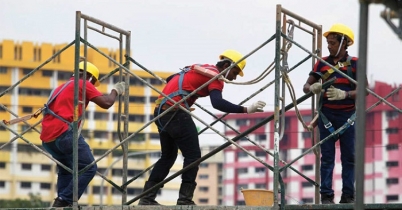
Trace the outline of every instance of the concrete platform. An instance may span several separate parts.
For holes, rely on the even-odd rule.
[[[262,206],[264,207],[241,206],[97,206],[93,207],[79,207],[79,210],[270,210],[275,208],[270,207]],[[286,205],[281,209],[288,210],[305,210],[309,209],[316,210],[354,210],[354,205],[350,204],[319,205],[310,204],[308,205]],[[371,210],[397,210],[395,209],[402,210],[402,203],[395,204],[366,204],[364,209]],[[0,210],[73,210],[73,208],[1,208],[0,206]]]

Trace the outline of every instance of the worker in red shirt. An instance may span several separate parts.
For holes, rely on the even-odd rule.
[[[162,153],[160,158],[156,163],[147,182],[146,182],[143,190],[145,191],[149,189],[165,179],[174,163],[177,157],[179,148],[184,158],[183,168],[194,162],[201,157],[201,153],[199,143],[198,132],[190,114],[178,108],[172,108],[169,112],[162,116],[155,122],[158,128]],[[200,67],[208,71],[219,73],[244,57],[238,52],[234,50],[226,50],[220,56],[220,61],[215,65],[203,64],[199,64],[186,67],[182,72],[173,75],[167,78],[167,83],[162,92],[177,102],[190,93],[211,79],[211,77],[198,73],[195,69]],[[262,112],[265,105],[264,101],[258,101],[247,107],[236,105],[222,98],[222,92],[224,85],[223,81],[216,79],[183,102],[181,105],[189,110],[198,97],[203,97],[210,96],[211,103],[214,108],[223,112],[232,113],[247,113]],[[179,192],[179,197],[177,201],[177,205],[195,205],[192,199],[196,184],[195,182],[198,170],[198,166],[194,166],[182,174],[182,181]],[[243,71],[247,60],[243,60],[235,66],[222,75],[228,80],[231,81],[236,79],[237,75],[243,76]],[[140,199],[139,205],[160,205],[155,199],[159,189],[155,188]],[[174,104],[161,95],[157,101],[157,106],[154,111],[154,117],[156,117]]]
[[[74,104],[74,76],[70,80],[56,88],[51,94],[47,104],[45,105],[44,116],[42,123],[42,130],[40,136],[44,148],[58,161],[71,169],[73,166],[73,131],[72,127]],[[99,71],[97,67],[90,62],[86,62],[87,71],[86,78],[88,80],[83,80],[84,74],[84,61],[79,62],[79,101],[83,101],[82,94],[82,88],[85,81],[85,108],[88,104],[90,100],[102,108],[107,109],[113,105],[117,96],[124,93],[125,86],[125,82],[116,83],[110,94],[104,95],[95,88],[100,84],[98,80],[99,76]],[[63,207],[72,206],[73,200],[73,178],[72,174],[59,165],[58,168],[57,193],[58,195],[51,207]],[[78,170],[81,170],[94,161],[94,159],[89,146],[85,141],[82,135],[79,135],[78,142]],[[78,182],[78,198],[80,198],[97,171],[97,165],[95,164],[79,175]],[[78,114],[81,118],[82,112],[82,107],[80,104]]]

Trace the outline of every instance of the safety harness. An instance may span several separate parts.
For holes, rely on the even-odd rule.
[[[321,108],[322,110],[323,95],[325,94],[321,94],[319,105],[318,113],[322,120],[325,128],[332,133],[336,132],[335,131],[335,130],[331,123],[326,116],[322,113]],[[351,61],[352,57],[348,56],[347,60],[344,62],[338,62],[338,64],[334,67],[338,69],[347,66],[347,75],[352,78],[353,78],[352,68],[351,65]],[[356,117],[356,112],[354,112],[348,119],[345,123],[345,128],[339,132],[338,133],[334,138],[336,137],[337,138],[347,130],[350,126],[354,124]],[[335,70],[331,68],[324,74],[320,73],[322,72],[317,72],[317,74],[321,76],[322,80],[325,81],[331,74],[335,72]],[[355,89],[355,86],[352,82],[351,85],[352,89]]]
[[[162,108],[165,103],[166,105],[167,100],[176,96],[180,96],[183,98],[190,94],[191,92],[184,90],[183,90],[182,86],[184,78],[184,75],[191,70],[191,67],[189,66],[185,66],[179,73],[175,74],[180,76],[179,79],[178,83],[179,89],[176,91],[171,93],[166,97],[165,97],[162,99],[157,99],[155,102],[157,106],[158,104],[158,116],[161,112]],[[176,113],[175,113],[163,127],[164,128],[160,128],[161,130],[161,132],[172,119]],[[184,102],[186,109],[191,110],[186,100]],[[158,121],[161,126],[162,124],[159,117]],[[178,110],[177,108],[176,112]]]
[[[49,107],[49,106],[56,98],[67,86],[69,83],[73,81],[74,80],[69,80],[69,81],[65,83],[59,91],[53,96],[55,89],[52,90],[48,99],[47,103],[45,105],[44,103],[43,113],[44,117],[46,114],[50,114],[54,116],[58,119],[64,122],[69,125],[69,130],[72,130],[72,122],[70,122],[64,119],[52,111]],[[80,116],[79,121],[81,118]]]

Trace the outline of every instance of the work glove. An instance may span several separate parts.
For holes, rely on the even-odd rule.
[[[342,100],[346,98],[347,94],[347,92],[340,89],[336,88],[331,85],[330,88],[328,88],[326,93],[328,98],[328,100],[332,101],[335,100]]]
[[[247,107],[247,112],[248,114],[258,112],[263,112],[263,107],[265,107],[266,103],[262,101],[256,101],[258,102],[254,102],[250,107]]]
[[[318,82],[315,83],[311,85],[310,85],[309,89],[312,93],[317,94],[319,94],[321,92],[322,88],[322,84]]]
[[[116,90],[117,94],[119,95],[124,94],[125,90],[125,82],[119,82],[115,84],[113,89]]]

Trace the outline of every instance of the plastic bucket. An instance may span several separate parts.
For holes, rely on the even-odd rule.
[[[240,191],[243,193],[243,194],[246,205],[247,206],[273,206],[273,191],[260,189],[244,189]]]

